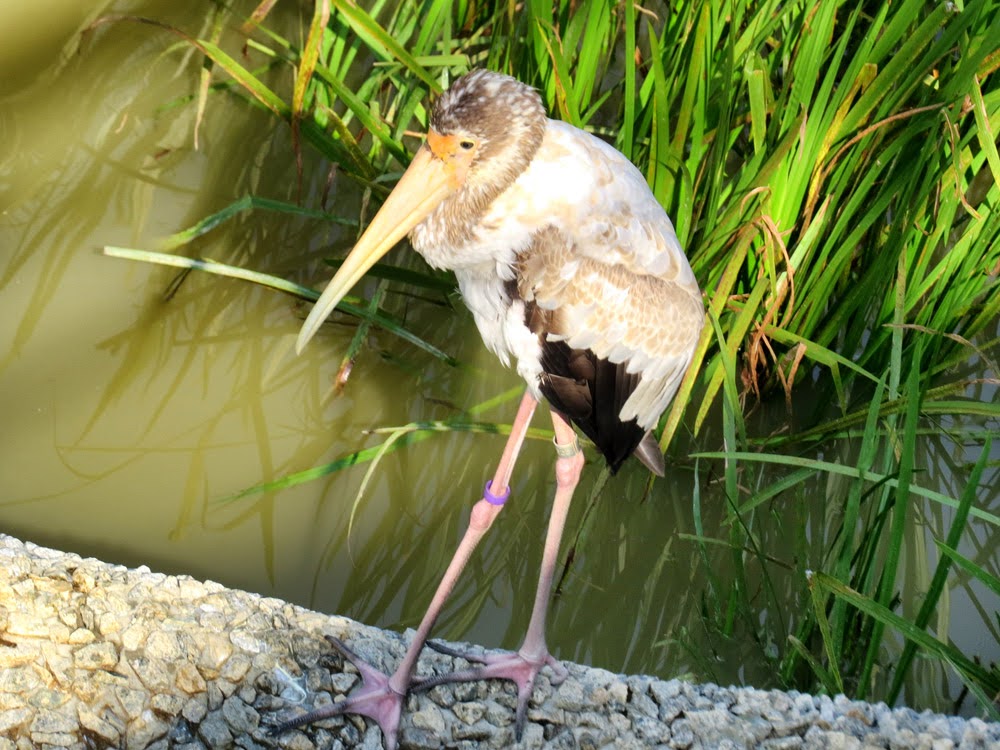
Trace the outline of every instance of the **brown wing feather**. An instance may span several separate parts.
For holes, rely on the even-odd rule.
[[[677,281],[651,274],[629,261],[620,249],[610,248],[603,260],[582,251],[570,234],[550,225],[536,232],[529,247],[518,254],[514,268],[515,278],[508,282],[508,294],[525,302],[525,324],[539,339],[541,369],[540,390],[556,409],[564,413],[597,445],[614,471],[642,444],[639,459],[656,473],[663,473],[662,458],[654,440],[643,441],[674,394],[691,356],[703,316],[700,298]]]
[[[647,430],[653,428],[672,398],[689,363],[704,318],[701,300],[679,283],[653,275],[641,273],[641,269],[619,261],[618,254],[610,252],[604,261],[583,254],[568,233],[549,227],[536,233],[530,246],[516,257],[517,290],[519,297],[559,316],[547,327],[549,338],[565,341],[571,349],[591,350],[599,359],[606,359],[615,364],[622,363],[641,377],[621,415],[625,419],[636,418],[640,426]]]

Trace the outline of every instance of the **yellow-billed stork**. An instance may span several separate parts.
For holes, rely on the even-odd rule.
[[[571,422],[595,443],[614,472],[633,453],[656,474],[663,475],[663,457],[650,433],[674,395],[692,357],[704,316],[700,290],[666,213],[653,196],[640,172],[619,152],[595,136],[562,122],[547,118],[538,92],[511,77],[479,69],[457,80],[433,107],[426,142],[309,314],[296,340],[300,352],[335,306],[372,265],[405,236],[432,267],[453,270],[486,346],[506,365],[513,361],[528,386],[497,469],[471,513],[469,526],[400,666],[391,676],[372,668],[334,637],[330,642],[360,669],[364,683],[350,698],[285,722],[279,730],[347,712],[368,716],[380,724],[387,749],[395,748],[405,693],[449,680],[506,678],[518,684],[517,733],[520,737],[536,675],[546,663],[557,672],[553,682],[564,680],[566,670],[550,656],[544,636],[547,607],[565,518],[584,463]],[[556,444],[556,488],[533,613],[523,645],[516,653],[472,659],[482,666],[441,678],[422,680],[414,676],[418,656],[445,601],[477,543],[502,509],[514,464],[538,400],[544,396],[550,404]]]

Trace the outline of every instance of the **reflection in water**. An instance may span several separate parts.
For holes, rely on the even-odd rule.
[[[97,252],[103,244],[153,248],[158,241],[249,193],[294,202],[297,181],[288,130],[232,92],[212,94],[198,152],[192,149],[193,106],[188,97],[197,88],[198,61],[164,31],[112,23],[85,37],[77,55],[78,36],[52,42],[51,65],[36,76],[10,77],[0,105],[0,133],[12,147],[0,167],[0,400],[0,524],[22,538],[120,562],[197,575],[389,627],[416,626],[503,443],[503,436],[444,432],[383,457],[356,511],[352,508],[367,467],[359,466],[301,486],[226,503],[237,492],[381,443],[375,428],[455,417],[504,391],[510,400],[475,418],[508,423],[516,407],[518,378],[486,354],[465,311],[455,314],[447,297],[425,302],[393,290],[386,303],[412,330],[462,361],[455,369],[375,329],[342,395],[332,395],[331,380],[355,328],[340,317],[301,358],[291,353],[303,310],[290,298],[240,282],[109,259]],[[730,548],[731,511],[714,464],[690,462],[681,440],[668,455],[668,479],[647,487],[647,474],[637,463],[608,480],[597,461],[588,465],[568,527],[573,557],[551,615],[550,645],[556,655],[609,668],[767,686],[777,684],[774,663],[805,606],[804,570],[822,567],[846,490],[833,478],[819,476],[768,502],[771,523],[750,528],[756,549]],[[539,440],[527,445],[515,477],[513,500],[473,559],[438,628],[438,635],[516,647],[529,617],[534,588],[553,483],[551,446]],[[330,274],[319,261],[342,252],[352,239],[349,229],[319,220],[258,211],[241,215],[182,251],[316,285]],[[948,620],[938,626],[967,651],[996,659],[996,601],[984,601],[957,575]],[[936,559],[932,539],[946,535],[952,511],[921,502],[908,540],[904,608],[917,608]],[[956,498],[971,458],[941,429],[926,437],[919,482]],[[175,23],[193,33],[209,33],[203,3],[134,2],[114,7]],[[944,708],[958,689],[937,663],[921,662],[908,702]],[[962,552],[996,574],[998,537],[979,525]],[[306,151],[306,204],[318,208],[330,165]],[[326,210],[356,219],[361,196],[344,183]],[[983,482],[978,508],[998,512],[996,467]],[[298,28],[297,10],[280,6],[274,22]],[[726,609],[737,586],[754,611]],[[26,55],[5,50],[0,66],[16,66]],[[746,491],[775,477],[749,472]],[[414,253],[396,252],[395,261],[420,266]],[[705,434],[698,445],[718,449],[718,436]],[[854,448],[845,443],[841,460],[849,464]],[[74,30],[95,17],[75,17]]]

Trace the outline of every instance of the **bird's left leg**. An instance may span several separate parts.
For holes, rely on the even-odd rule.
[[[276,734],[301,725],[347,713],[359,714],[374,720],[382,728],[386,750],[396,749],[403,706],[407,693],[419,684],[414,676],[418,658],[435,622],[473,551],[500,512],[509,493],[509,485],[514,465],[526,436],[537,402],[528,390],[523,397],[498,466],[481,499],[472,507],[468,526],[407,651],[395,672],[389,676],[370,665],[337,638],[326,636],[332,647],[359,670],[363,684],[344,701],[327,705],[288,720],[274,727],[271,733]]]
[[[555,469],[557,486],[549,521],[538,585],[531,617],[525,638],[517,652],[494,655],[474,656],[430,642],[430,646],[449,655],[458,656],[482,665],[462,671],[417,681],[413,688],[423,690],[443,683],[473,681],[483,679],[510,679],[518,686],[518,698],[515,727],[517,739],[520,740],[526,720],[527,708],[537,676],[543,666],[548,665],[557,673],[551,683],[559,684],[567,677],[567,670],[550,655],[545,638],[546,618],[562,535],[574,491],[579,481],[584,463],[584,459],[575,432],[562,415],[553,410],[552,417],[558,456]]]

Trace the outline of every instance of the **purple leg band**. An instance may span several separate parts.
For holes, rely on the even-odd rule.
[[[492,480],[487,480],[484,490],[483,499],[492,505],[497,506],[503,506],[510,496],[510,487],[508,486],[502,495],[494,495],[491,491],[491,486]]]

